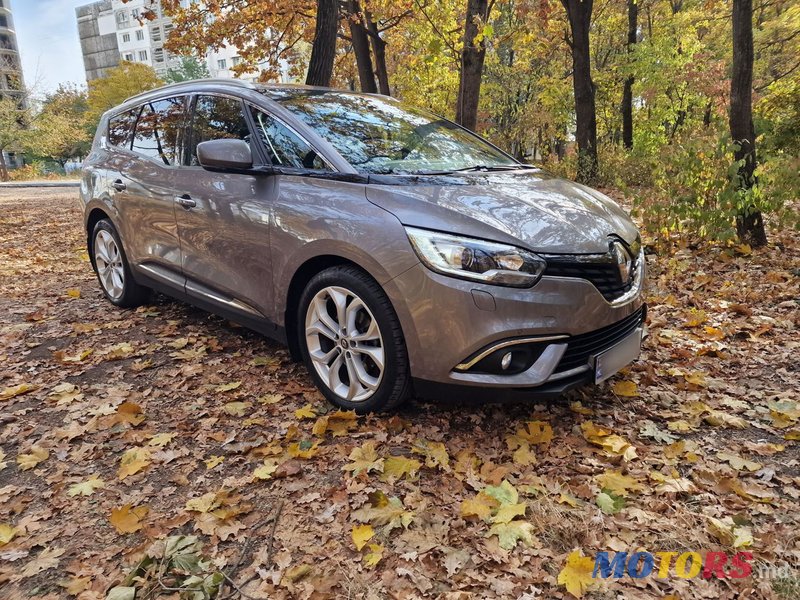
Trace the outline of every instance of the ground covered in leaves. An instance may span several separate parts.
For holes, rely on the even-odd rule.
[[[800,441],[800,334],[800,253],[797,236],[773,233],[771,248],[757,251],[744,247],[669,250],[650,255],[649,334],[641,361],[600,388],[580,390],[549,404],[464,406],[446,402],[413,402],[395,415],[361,417],[333,411],[315,390],[303,367],[291,362],[284,348],[208,314],[162,297],[136,312],[119,310],[103,300],[87,259],[75,190],[5,190],[0,199],[0,598],[105,598],[205,597],[290,598],[616,598],[797,598],[800,594]],[[595,581],[590,578],[596,551],[673,552],[665,575]],[[692,560],[677,573],[674,558],[684,552],[752,552],[753,574],[744,578],[690,577]]]

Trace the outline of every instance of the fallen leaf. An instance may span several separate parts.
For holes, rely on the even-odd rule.
[[[16,528],[6,523],[0,523],[0,546],[3,546],[7,544],[16,536],[18,532]]]
[[[351,534],[352,539],[357,550],[361,551],[366,544],[374,535],[374,531],[371,525],[367,524],[364,524],[353,527]]]
[[[35,445],[30,448],[30,452],[25,454],[19,454],[17,458],[17,463],[20,469],[24,471],[31,469],[35,467],[42,462],[48,459],[50,454],[48,450]]]
[[[26,383],[23,383],[16,386],[6,388],[0,391],[0,401],[4,401],[30,392],[38,389],[38,386]]]
[[[89,496],[93,494],[95,490],[104,488],[105,484],[103,480],[96,475],[92,475],[85,481],[73,485],[67,490],[67,495],[71,497],[78,496]]]
[[[559,573],[557,580],[559,584],[564,585],[567,591],[575,597],[580,598],[587,591],[594,581],[592,575],[594,567],[594,560],[588,557],[584,557],[580,550],[573,550],[569,555],[565,566]]]
[[[126,450],[121,458],[120,465],[118,471],[118,479],[121,481],[133,475],[146,468],[150,465],[151,459],[150,451],[145,448],[141,448],[137,447]]]
[[[127,504],[119,508],[113,508],[109,520],[119,534],[133,533],[142,528],[141,520],[146,516],[149,510],[147,506],[138,506],[133,508],[131,504]]]
[[[385,482],[392,483],[405,477],[407,479],[413,479],[417,474],[422,465],[419,461],[401,456],[391,456],[385,459],[380,480]]]
[[[637,384],[634,382],[626,380],[622,380],[615,382],[612,388],[613,393],[621,397],[638,397],[639,395]]]
[[[357,476],[361,473],[368,473],[372,471],[382,472],[384,468],[384,458],[379,458],[373,441],[366,441],[362,447],[353,449],[349,456],[350,463],[341,468],[345,471],[351,471],[353,476]]]

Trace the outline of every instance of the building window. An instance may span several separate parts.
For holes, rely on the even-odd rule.
[[[226,59],[219,59],[217,62],[218,68],[222,70],[227,68],[227,64]]]
[[[239,56],[236,56],[232,57],[232,64],[233,66],[237,66],[241,61],[241,59]]]
[[[133,53],[126,53],[124,56],[124,60],[130,62],[134,61],[134,57]]]
[[[127,43],[131,41],[130,34],[128,33],[126,33],[122,35],[122,39],[123,43]]]
[[[146,50],[143,50],[139,51],[139,60],[142,61],[147,61],[148,59],[148,55]]]
[[[134,8],[131,12],[132,17],[134,20],[138,20],[140,17],[139,9],[138,8]]]
[[[161,41],[161,32],[160,27],[155,27],[151,29],[150,35],[152,40],[155,41]]]
[[[164,52],[163,48],[156,48],[153,52],[153,56],[155,61],[158,62],[163,62],[164,58]]]
[[[136,37],[137,41],[142,41],[145,39],[144,32],[143,30],[137,30],[136,33]]]
[[[116,15],[116,19],[118,24],[128,23],[128,18],[127,13],[126,11],[119,11]]]

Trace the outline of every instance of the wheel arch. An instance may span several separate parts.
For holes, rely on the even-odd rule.
[[[87,249],[93,269],[95,265],[94,262],[93,243],[92,234],[96,225],[100,220],[107,219],[113,222],[109,214],[104,209],[97,207],[91,209],[86,218]]]

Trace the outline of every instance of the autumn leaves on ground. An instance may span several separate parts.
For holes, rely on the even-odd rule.
[[[796,234],[774,232],[772,247],[752,252],[745,247],[663,250],[647,257],[651,272],[649,334],[641,361],[600,388],[581,390],[553,403],[466,406],[444,402],[413,402],[395,415],[361,417],[333,411],[282,347],[215,317],[161,296],[138,311],[121,311],[103,300],[87,260],[74,190],[4,190],[0,200],[0,598],[134,598],[239,598],[556,598],[560,597],[625,598],[796,598],[800,594],[799,349],[800,254]],[[680,578],[673,563],[666,577],[591,580],[596,551],[752,552],[755,568],[752,576],[740,579]]]

